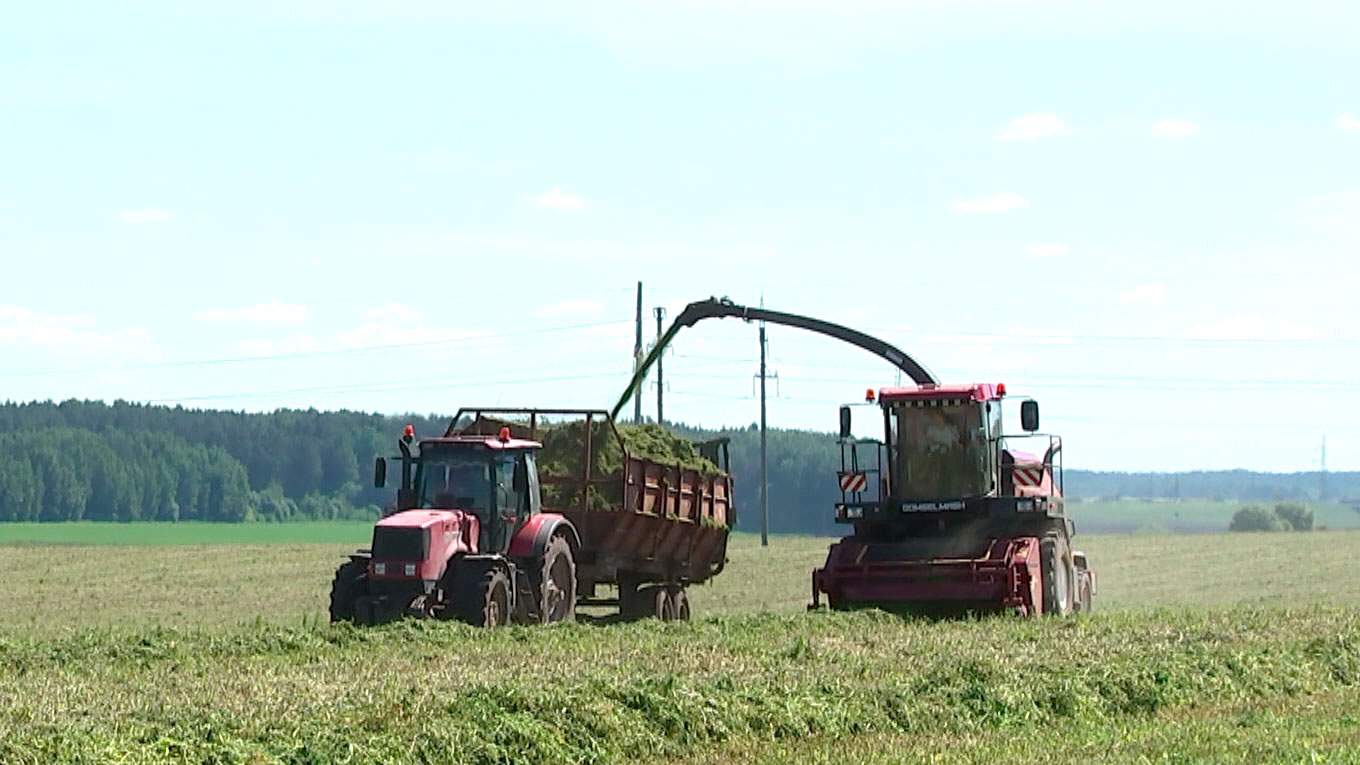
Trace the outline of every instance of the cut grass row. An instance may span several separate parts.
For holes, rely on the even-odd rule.
[[[85,630],[53,638],[0,638],[0,761],[13,764],[87,761],[248,763],[623,762],[741,752],[753,755],[831,746],[845,740],[861,761],[893,761],[864,742],[918,740],[909,750],[960,755],[973,748],[1009,761],[1040,750],[1040,742],[1080,744],[1084,751],[1133,733],[1135,751],[1203,753],[1209,760],[1242,750],[1234,729],[1216,718],[1217,710],[1239,708],[1261,714],[1322,698],[1325,709],[1315,726],[1294,731],[1300,745],[1326,753],[1356,740],[1356,722],[1331,716],[1353,700],[1360,678],[1360,613],[1339,610],[1209,609],[1097,615],[1071,621],[1002,619],[937,623],[904,620],[879,613],[727,616],[688,624],[573,625],[481,631],[450,623],[410,622],[373,629],[321,626],[215,630]],[[1177,736],[1157,744],[1159,720],[1179,727]],[[1076,752],[1055,751],[1043,760],[1072,759]]]
[[[691,593],[698,622],[687,624],[576,625],[480,631],[449,623],[409,622],[368,630],[323,623],[330,575],[353,540],[314,544],[7,547],[0,555],[0,762],[288,762],[624,762],[656,759],[701,762],[1098,761],[1356,761],[1360,689],[1360,568],[1353,563],[1360,532],[1311,533],[1085,537],[1080,540],[1100,574],[1099,612],[1077,620],[920,622],[869,613],[805,614],[809,571],[824,558],[828,539],[775,536],[767,549],[751,536],[734,537],[727,572]]]
[[[297,625],[325,620],[330,577],[351,545],[282,545],[277,544],[137,547],[24,546],[0,549],[0,635],[11,628],[51,634],[89,626],[234,626],[258,624]],[[1360,567],[1354,563],[1360,532],[1333,531],[1308,533],[1090,537],[1079,540],[1098,574],[1097,610],[1107,611],[1181,605],[1286,605],[1317,604],[1360,607]],[[727,570],[707,584],[689,590],[696,616],[800,612],[810,600],[810,571],[823,563],[829,539],[806,537],[773,537],[771,547],[761,548],[756,537],[738,534],[731,543]]]

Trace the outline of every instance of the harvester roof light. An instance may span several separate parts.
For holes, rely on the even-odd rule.
[[[409,444],[415,437],[414,425],[408,424],[404,427],[402,439]]]
[[[1006,387],[1005,383],[998,383],[996,388],[996,392],[999,397],[1004,397],[1007,393]]]
[[[503,442],[508,442],[511,437],[511,431],[508,426],[504,426],[500,428],[498,436],[499,440]]]
[[[868,387],[865,394],[865,401],[871,403],[875,401],[876,395],[874,389]]]

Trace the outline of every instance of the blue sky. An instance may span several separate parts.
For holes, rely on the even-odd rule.
[[[1041,400],[1047,427],[1064,433],[1070,465],[1110,469],[1316,469],[1325,434],[1329,469],[1360,469],[1360,327],[1355,308],[1360,290],[1360,10],[1352,3],[987,2],[710,2],[522,4],[507,12],[436,3],[283,2],[38,4],[6,11],[0,34],[0,395],[8,399],[114,398],[260,411],[282,406],[430,412],[476,404],[609,406],[630,371],[634,282],[643,281],[649,311],[715,295],[840,321],[889,339],[950,381],[997,380]],[[666,362],[666,416],[716,426],[754,421],[755,328],[728,320],[683,332]],[[836,404],[895,378],[890,367],[859,351],[789,329],[770,328],[772,367],[779,375],[772,425],[833,429]]]

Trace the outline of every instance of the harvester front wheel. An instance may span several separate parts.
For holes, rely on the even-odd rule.
[[[1043,582],[1043,613],[1047,615],[1066,616],[1073,612],[1074,575],[1070,547],[1065,538],[1056,534],[1050,534],[1043,537],[1040,543],[1041,574]]]
[[[357,599],[367,593],[367,566],[365,561],[351,559],[337,568],[332,584],[330,595],[329,616],[332,623],[355,620],[355,604]]]
[[[574,621],[577,595],[576,588],[576,568],[570,544],[564,536],[555,536],[548,544],[541,559],[536,579],[540,619],[543,623],[568,622]]]
[[[452,609],[460,621],[480,627],[496,627],[508,624],[510,617],[510,588],[508,576],[500,567],[491,567],[478,576],[476,571],[464,571],[454,584]]]

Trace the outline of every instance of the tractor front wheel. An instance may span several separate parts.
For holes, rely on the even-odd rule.
[[[367,561],[351,559],[337,568],[332,584],[330,595],[329,614],[330,622],[355,621],[355,601],[367,593]]]
[[[473,570],[460,571],[457,580],[453,583],[452,604],[453,614],[461,621],[479,627],[497,627],[510,623],[510,590],[509,579],[503,569],[497,565],[480,572]]]

